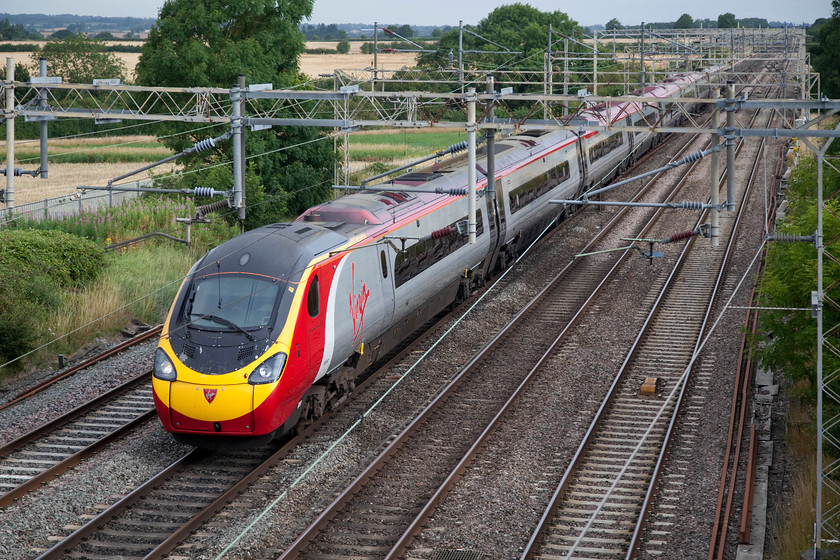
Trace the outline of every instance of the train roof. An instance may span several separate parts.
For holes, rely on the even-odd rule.
[[[439,201],[442,194],[419,192],[411,192],[413,188],[435,189],[461,188],[466,185],[466,153],[454,157],[446,158],[416,170],[411,170],[391,180],[372,186],[385,187],[405,187],[405,190],[385,192],[363,191],[352,193],[308,209],[297,218],[296,222],[310,222],[334,224],[351,224],[369,226],[391,223],[408,213],[421,208],[428,203]],[[534,152],[544,149],[547,144],[559,143],[575,135],[567,131],[526,130],[497,141],[494,150],[496,157],[496,169],[500,171],[529,157]],[[479,186],[486,184],[486,171],[483,166],[486,155],[486,145],[481,145],[476,152]],[[551,134],[553,139],[543,138]]]
[[[233,272],[255,273],[288,280],[295,271],[299,272],[303,267],[295,265],[300,261],[304,265],[311,261],[312,257],[348,243],[348,237],[332,230],[314,225],[293,222],[272,224],[248,231],[212,249],[200,260],[197,269],[198,273]]]

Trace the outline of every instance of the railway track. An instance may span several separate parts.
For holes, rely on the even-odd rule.
[[[246,461],[241,456],[228,469],[238,474],[223,485],[213,484],[201,498],[182,494],[185,488],[194,488],[201,479],[205,461],[214,461],[212,469],[226,472],[228,468],[221,457],[197,459],[195,455],[190,455],[119,502],[101,513],[43,554],[40,558],[77,557],[90,557],[94,555],[118,555],[126,557],[136,556],[154,558],[163,556],[258,478],[264,472],[281,461],[294,461],[295,449],[301,441],[293,441],[269,457],[253,456]],[[144,516],[153,514],[143,506],[150,503],[171,504],[178,502],[188,504],[171,519],[163,519],[164,514],[158,510],[154,522]],[[135,534],[130,527],[142,527],[148,521],[157,529],[146,536]],[[374,378],[371,382],[381,384],[374,392],[383,393],[393,381]],[[354,410],[352,401],[344,414],[357,417],[362,410]],[[121,539],[126,541],[126,545],[119,544]],[[364,387],[360,386],[356,394]]]
[[[707,328],[712,305],[719,291],[722,273],[727,263],[741,217],[740,213],[737,220],[721,232],[727,243],[726,252],[715,251],[705,245],[687,244],[655,306],[622,366],[610,391],[558,487],[552,500],[521,558],[594,557],[633,557],[643,531],[688,380],[687,376]],[[644,544],[648,554],[667,554],[665,523],[658,535]],[[659,379],[655,395],[640,397],[640,388],[648,376]],[[752,178],[741,189],[739,197],[744,200],[748,197]],[[712,371],[700,371],[698,383],[703,387]],[[691,278],[691,282],[680,282],[680,278]],[[760,149],[754,161],[760,161]]]
[[[328,557],[395,558],[403,552],[415,533],[454,483],[510,408],[527,388],[540,364],[553,353],[568,329],[585,310],[619,266],[629,256],[626,252],[584,262],[574,261],[467,365],[442,393],[349,485],[302,535],[283,552],[282,558],[323,558]],[[601,232],[586,250],[602,249],[612,243],[617,235],[643,236],[649,225],[621,234],[610,231],[624,214],[620,212],[610,227]],[[681,187],[681,181],[665,199],[672,200]],[[420,464],[425,469],[421,480],[416,475]],[[388,499],[400,495],[399,506]]]
[[[276,441],[265,447],[242,451],[213,453],[205,450],[193,450],[73,531],[39,556],[39,560],[63,558],[162,558],[274,467],[304,463],[306,459],[299,459],[304,444],[316,444],[337,437],[338,428],[319,434],[318,430],[325,424],[337,423],[336,416],[358,418],[367,405],[358,402],[364,393],[382,394],[394,381],[385,375],[392,365],[424,340],[422,335],[395,352],[387,362],[358,385],[348,401],[334,412],[326,413],[298,436]],[[430,322],[420,330],[431,331],[435,325]],[[447,316],[436,319],[438,323],[443,322]],[[147,386],[146,390],[151,400],[151,389]]]
[[[58,417],[44,423],[12,441],[0,446],[0,507],[6,507],[22,496],[81,462],[152,417],[154,412],[154,405],[151,393],[151,371],[145,371],[118,386],[83,403]],[[80,363],[28,389],[0,406],[0,410],[13,407],[39,395],[59,382],[156,336],[160,331],[160,327],[155,327]]]
[[[0,507],[6,507],[20,497],[67,470],[152,417],[154,413],[154,405],[151,393],[151,372],[149,371],[58,418],[37,428],[0,448]]]
[[[115,554],[120,554],[128,557],[139,554],[137,550],[120,549],[116,543],[110,540],[110,533],[125,533],[127,537],[132,532],[124,526],[120,526],[121,521],[116,520],[112,522],[107,520],[103,517],[99,517],[97,523],[100,524],[106,523],[112,528],[101,531],[102,537],[98,536],[94,537],[92,541],[90,536],[83,537],[91,542],[95,541],[101,543],[89,548],[78,548],[68,553],[70,556],[81,557],[90,557],[94,554],[98,554],[106,551],[104,555],[111,557]],[[184,529],[185,525],[179,529],[164,540],[164,545],[161,546],[172,548],[177,541],[194,529],[198,525],[191,525],[191,529]],[[213,514],[211,510],[215,507],[217,512],[221,506],[217,500],[213,500],[209,506],[193,515],[192,520],[200,518],[206,519]],[[158,532],[157,539],[164,537],[176,525],[169,523],[165,529]],[[241,486],[233,485],[230,490],[222,492],[222,488],[214,489],[213,494],[219,492],[224,495],[235,488],[241,488]],[[158,557],[157,554],[164,554],[157,549],[147,552],[148,557]],[[163,500],[160,507],[171,507],[171,503],[167,506],[166,500]],[[223,464],[217,464],[217,469],[227,469]],[[251,476],[249,475],[243,475],[240,482]],[[140,526],[144,522],[133,522],[135,526]],[[471,402],[475,405],[479,400],[474,398]],[[58,557],[46,555],[43,557]],[[149,545],[147,543],[145,550],[147,550]],[[179,480],[181,475],[176,475]],[[153,497],[153,501],[159,499]],[[258,461],[254,459],[254,464]],[[294,462],[293,458],[290,462]],[[175,536],[179,534],[182,536]]]
[[[81,371],[118,354],[123,351],[136,345],[149,340],[158,335],[162,329],[162,325],[158,325],[127,340],[97,355],[83,361],[27,389],[19,394],[0,404],[0,410],[7,408],[36,395],[47,389],[56,383]]]

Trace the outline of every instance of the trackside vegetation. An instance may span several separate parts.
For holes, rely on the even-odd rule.
[[[784,374],[788,388],[788,404],[786,428],[786,442],[794,468],[790,478],[791,487],[785,505],[770,512],[778,526],[771,531],[778,536],[776,558],[798,558],[800,553],[812,546],[816,481],[815,424],[817,386],[816,381],[816,349],[817,323],[809,311],[812,291],[817,289],[817,251],[812,243],[774,243],[769,246],[761,289],[760,305],[779,309],[761,312],[759,337],[756,346],[763,368]],[[792,171],[786,193],[788,204],[785,218],[777,224],[777,232],[809,236],[817,230],[817,161],[809,150],[799,153],[798,162]],[[824,215],[824,238],[826,245],[836,244],[840,231],[840,225],[835,216],[840,215],[840,203],[834,195],[840,190],[840,174],[825,165],[823,182],[826,211]],[[831,287],[840,277],[840,264],[827,257],[824,261],[823,275],[828,297],[832,298]],[[827,299],[823,309],[825,327],[840,323],[840,311]],[[823,372],[837,371],[840,366],[840,358],[830,352],[823,352]],[[830,399],[824,402],[827,418],[839,412]],[[840,142],[834,142],[829,149],[829,156],[840,154]],[[824,465],[837,458],[829,455],[832,450],[824,449]],[[840,391],[837,381],[831,381],[828,388]],[[840,436],[840,428],[834,428],[834,437]]]
[[[155,232],[165,233],[178,238],[184,238],[184,228],[174,217],[194,215],[194,203],[184,197],[140,197],[121,206],[54,220],[17,222],[0,232],[0,351],[0,375],[50,361],[59,353],[70,353],[96,337],[113,335],[134,317],[151,324],[162,321],[184,276],[197,259],[211,248],[239,233],[239,228],[228,223],[223,216],[213,215],[209,224],[193,225],[191,247],[158,238],[148,239],[119,250],[106,252],[105,246]],[[49,343],[47,347],[22,360],[18,358]]]

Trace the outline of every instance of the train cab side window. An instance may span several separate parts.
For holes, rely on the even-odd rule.
[[[387,278],[388,276],[387,263],[387,258],[384,250],[380,250],[381,269],[383,278]]]
[[[316,275],[311,282],[307,296],[307,310],[310,317],[317,317],[319,313],[319,285],[318,278]]]

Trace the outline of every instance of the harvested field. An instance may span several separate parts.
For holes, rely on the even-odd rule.
[[[311,77],[317,77],[322,74],[332,74],[335,69],[358,70],[373,67],[373,55],[365,55],[360,52],[362,41],[352,41],[349,54],[322,54],[316,55],[302,54],[300,62],[301,72]],[[377,60],[380,69],[391,70],[413,66],[416,55],[409,53],[380,53]],[[13,57],[16,63],[22,63],[33,69],[37,64],[31,59],[32,52],[0,52],[0,57],[4,62],[6,57]],[[134,70],[139,60],[140,53],[113,53],[124,62],[129,73],[131,81],[134,77]],[[307,42],[307,48],[312,49],[320,48],[335,49],[337,42]],[[142,45],[142,42],[119,42],[116,44]],[[43,44],[44,42],[23,41],[24,43]]]
[[[105,186],[110,179],[137,169],[142,166],[136,163],[94,164],[89,164],[67,163],[69,164],[49,164],[48,179],[33,178],[28,176],[14,177],[15,199],[16,206],[49,198],[60,197],[78,192],[76,187],[81,185],[94,186]],[[171,171],[176,167],[171,162],[156,168],[156,173],[160,175]],[[139,180],[149,178],[148,173],[141,173],[129,180]],[[0,187],[5,189],[5,181]]]

